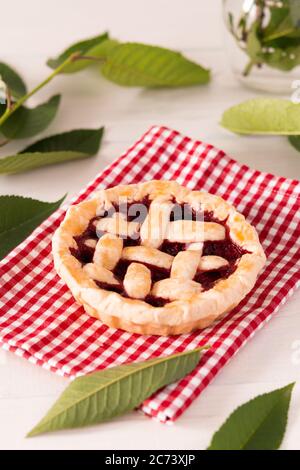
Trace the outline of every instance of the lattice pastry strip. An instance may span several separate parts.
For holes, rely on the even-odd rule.
[[[176,242],[187,243],[209,241],[209,240],[216,241],[225,239],[225,234],[226,234],[224,226],[214,222],[206,222],[190,220],[175,220],[177,221],[170,222],[167,229],[166,238],[171,242]]]
[[[87,263],[83,268],[84,272],[92,279],[101,283],[107,284],[109,285],[116,286],[120,285],[120,283],[115,277],[113,273],[109,270],[105,268],[94,263]]]
[[[139,231],[140,227],[140,223],[132,221],[128,222],[125,218],[123,214],[119,213],[115,213],[112,217],[107,217],[99,220],[96,225],[97,232],[107,232],[118,236],[124,238],[132,238],[136,237]]]
[[[151,265],[168,270],[171,268],[173,261],[174,257],[157,249],[144,246],[138,246],[136,247],[128,247],[124,248],[121,255],[123,260],[133,261],[147,264]]]
[[[86,239],[84,242],[85,246],[92,249],[95,249],[97,245],[97,241],[93,239]]]
[[[125,275],[123,283],[126,291],[129,296],[133,298],[140,299],[144,299],[149,293],[151,289],[151,272],[147,267],[142,264],[136,263],[133,262],[129,265]]]
[[[200,262],[201,256],[201,251],[188,250],[186,251],[182,251],[177,254],[174,259],[172,264],[171,273],[170,277],[172,278],[184,280],[190,280],[194,278],[198,268]]]
[[[195,295],[200,293],[203,290],[201,284],[189,279],[182,281],[182,279],[174,278],[167,278],[160,281],[156,282],[153,286],[151,294],[157,297],[170,300],[181,300],[188,299]]]
[[[104,267],[109,270],[113,270],[117,264],[121,257],[123,248],[123,240],[115,235],[110,233],[106,233],[99,239],[96,245],[94,254],[93,258],[93,262],[99,265]]]
[[[150,206],[148,213],[141,227],[140,233],[141,239],[141,244],[149,247],[158,248],[166,237],[167,232],[170,221],[170,215],[174,204],[169,201],[162,201],[159,197],[158,199],[153,200]]]
[[[229,262],[225,259],[223,257],[211,255],[209,256],[202,256],[200,259],[198,266],[198,270],[202,271],[206,271],[215,270],[228,266]]]

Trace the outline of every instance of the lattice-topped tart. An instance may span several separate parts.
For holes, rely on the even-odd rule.
[[[116,187],[100,191],[95,198],[70,207],[64,220],[53,237],[53,254],[56,271],[69,287],[77,301],[82,304],[87,312],[107,325],[136,333],[164,335],[187,333],[207,326],[237,305],[254,286],[258,274],[265,263],[265,256],[255,230],[236,209],[219,197],[208,193],[190,190],[173,181],[152,181],[143,183]]]

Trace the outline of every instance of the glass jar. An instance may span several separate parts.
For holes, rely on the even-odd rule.
[[[291,94],[293,88],[299,88],[300,82],[300,0],[223,0],[223,13],[226,26],[230,34],[226,34],[226,44],[232,69],[236,77],[244,84],[252,88],[269,92],[287,93]]]

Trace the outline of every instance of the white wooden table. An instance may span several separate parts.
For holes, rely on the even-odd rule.
[[[243,88],[232,77],[223,48],[221,2],[217,0],[208,2],[171,0],[118,0],[50,0],[46,1],[32,0],[25,2],[10,0],[1,6],[1,15],[9,20],[1,22],[0,39],[0,59],[15,65],[26,78],[29,86],[37,83],[48,74],[44,60],[75,40],[94,35],[108,28],[116,38],[141,41],[182,49],[189,57],[214,69],[211,85],[186,89],[153,91],[121,88],[105,81],[94,70],[69,77],[59,77],[32,100],[33,104],[60,91],[63,97],[59,115],[44,135],[80,127],[94,127],[104,124],[106,129],[103,145],[98,155],[91,159],[43,169],[21,175],[0,178],[0,193],[25,195],[46,200],[56,200],[67,191],[70,197],[83,187],[102,168],[119,155],[153,124],[163,124],[222,148],[234,158],[255,168],[292,178],[300,178],[300,155],[281,137],[239,137],[226,132],[218,124],[223,110],[235,103],[254,96],[253,92]],[[59,377],[9,353],[0,352],[0,448],[5,449],[199,449],[206,447],[213,433],[234,408],[257,394],[271,390],[300,378],[300,293],[297,292],[267,326],[254,337],[220,373],[213,382],[174,425],[168,426],[152,421],[137,412],[103,425],[29,439],[23,437],[44,414],[67,384],[67,380]],[[300,449],[300,385],[293,392],[288,428],[283,445],[283,449]],[[1,155],[9,154],[23,147],[24,141],[1,150]]]

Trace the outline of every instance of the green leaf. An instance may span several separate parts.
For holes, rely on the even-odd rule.
[[[17,99],[21,97],[27,93],[26,85],[22,79],[15,70],[14,70],[8,65],[2,62],[0,62],[0,76],[10,90],[12,96]]]
[[[226,110],[223,115],[220,124],[225,128],[233,132],[240,134],[260,134],[283,135],[296,135],[300,134],[300,104],[295,104],[288,100],[278,99],[256,98],[241,103]]]
[[[290,71],[300,64],[300,28],[295,23],[297,12],[292,14],[292,2],[287,1],[281,8],[275,6],[269,8],[270,12],[270,18],[267,27],[263,29],[262,36],[262,50],[260,56],[261,62],[266,64],[270,67],[285,71]],[[299,15],[299,4],[297,8]]]
[[[300,31],[299,33],[299,37],[291,37],[291,35],[278,38],[274,39],[269,43],[267,47],[270,48],[279,49],[283,50],[281,51],[286,53],[289,48],[292,52],[292,48],[298,48],[300,44]],[[266,50],[266,46],[263,46],[265,51]]]
[[[157,87],[176,87],[200,84],[204,84],[208,82],[210,78],[210,71],[184,57],[181,53],[158,47],[135,43],[125,43],[113,48],[101,70],[104,76],[108,79],[118,84],[126,86]]]
[[[75,43],[69,47],[64,51],[57,57],[53,59],[49,59],[46,64],[53,69],[55,69],[65,61],[72,53],[76,52],[80,52],[80,54],[85,56],[102,57],[102,54],[104,54],[103,50],[100,46],[110,38],[107,32],[85,40],[83,40]],[[69,65],[64,69],[62,73],[73,73],[83,69],[88,66],[92,64],[92,61],[86,60],[79,60]]]
[[[88,56],[100,59],[104,61],[108,58],[109,55],[116,46],[120,45],[120,42],[116,40],[112,39],[108,39],[98,44],[91,49],[90,48]]]
[[[0,174],[16,174],[51,165],[64,163],[75,160],[84,159],[89,157],[92,155],[81,152],[71,151],[57,151],[55,152],[48,152],[42,153],[38,152],[32,153],[17,154],[0,159]]]
[[[77,151],[82,153],[86,153],[92,155],[98,151],[104,130],[104,126],[98,129],[82,129],[74,130],[50,136],[40,140],[24,149],[21,153],[36,152],[51,152],[67,150]]]
[[[274,37],[268,42],[267,47],[263,46],[261,52],[259,53],[260,61],[266,64],[271,67],[284,71],[289,71],[293,69],[300,64],[300,29],[296,29],[292,27],[294,32],[287,35],[281,35],[277,34],[277,37]]]
[[[69,74],[78,72],[88,67],[96,64],[99,65],[98,61],[103,62],[105,61],[107,57],[111,50],[119,44],[117,40],[108,39],[96,45],[87,51],[86,55],[84,55],[79,59],[75,61],[63,69],[62,73],[67,73]]]
[[[289,136],[288,139],[291,144],[296,150],[300,152],[300,135],[296,135],[294,136]]]
[[[40,223],[54,212],[61,204],[65,197],[55,202],[49,203],[29,198],[25,198],[20,196],[0,196],[0,259],[2,258],[15,247],[23,241]]]
[[[218,431],[214,435],[208,450],[277,450],[281,444],[285,431],[287,423],[288,413],[292,390],[295,384],[292,383],[283,388],[258,396],[237,408],[228,418]]]
[[[11,139],[20,139],[32,137],[47,128],[56,115],[60,101],[60,95],[55,95],[46,102],[34,108],[28,108],[24,106],[21,107],[7,119],[1,127],[0,130],[5,137]]]
[[[0,159],[0,174],[11,174],[18,173],[49,165],[80,159],[87,158],[97,153],[103,136],[104,128],[102,127],[98,129],[80,129],[51,136],[43,139],[29,146],[17,154]]]
[[[291,33],[295,30],[295,26],[293,25],[291,15],[290,17],[290,12],[288,7],[284,7],[280,8],[276,7],[270,7],[270,19],[267,27],[263,29],[263,33],[262,38],[265,43],[279,37],[285,36],[290,33]]]
[[[134,409],[161,387],[176,381],[192,371],[198,364],[202,348],[142,362],[128,364],[98,371],[76,379],[71,383],[46,415],[40,422],[27,436],[33,436],[62,429],[80,427],[99,423],[113,418]]]

